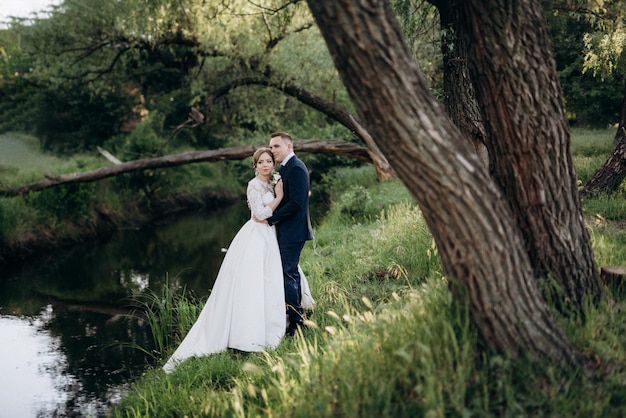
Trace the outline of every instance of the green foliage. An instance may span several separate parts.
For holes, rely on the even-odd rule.
[[[603,363],[611,361],[617,366],[603,381],[595,382],[521,359],[511,361],[482,349],[465,307],[452,301],[430,231],[409,193],[399,180],[378,183],[372,165],[325,170],[312,194],[323,194],[333,206],[315,229],[315,240],[304,248],[302,263],[318,305],[309,315],[310,325],[303,335],[285,340],[274,352],[247,354],[230,351],[185,362],[172,375],[164,375],[160,369],[149,370],[143,378],[133,384],[110,416],[382,416],[598,416],[624,416],[623,389],[624,301],[608,296],[598,308],[589,307],[589,323],[562,320],[564,328],[577,347]],[[136,301],[137,312],[146,313],[159,351],[151,354],[164,361],[192,325],[204,302],[168,285],[162,293],[144,294]],[[626,218],[621,196],[583,201],[598,265],[622,265],[626,259],[626,236],[613,226]],[[179,175],[191,179],[187,187],[193,191],[199,184],[220,186],[251,175],[249,161],[192,165]],[[15,155],[0,154],[0,166],[11,181],[30,158],[41,163],[38,176],[65,161],[30,148],[37,141],[26,136],[22,141],[7,138],[6,145]],[[152,152],[163,143],[159,120],[140,126],[136,138],[120,137],[108,145],[121,155]],[[606,131],[574,130],[572,148],[577,166],[581,158],[602,157],[612,147]],[[0,199],[0,225],[5,229],[33,216],[33,207],[18,199]],[[353,208],[364,196],[367,210],[356,219],[342,212],[342,207]],[[94,165],[83,156],[66,163],[73,167]],[[322,163],[312,157],[313,165]]]
[[[52,8],[49,18],[14,23],[1,34],[5,54],[0,62],[0,130],[36,128],[45,146],[60,151],[90,149],[139,121],[139,112],[160,112],[165,132],[186,122],[190,107],[198,108],[205,116],[204,122],[193,129],[178,130],[175,140],[188,146],[211,148],[248,144],[276,130],[288,130],[298,137],[338,137],[349,132],[325,116],[279,90],[287,85],[303,88],[317,96],[351,111],[352,107],[323,41],[305,4],[300,1],[285,7],[277,0],[258,5],[242,0],[222,2],[155,0],[145,4],[131,1],[66,0],[61,7]],[[618,51],[623,30],[617,5],[604,2],[603,9],[586,16],[548,11],[560,75],[570,119],[579,125],[604,127],[617,121],[623,90],[623,55]],[[440,91],[442,83],[440,41],[436,9],[427,3],[410,0],[394,0],[392,4],[414,55],[434,91]],[[585,33],[600,42],[588,42],[590,58],[593,52],[604,63],[611,62],[613,71],[600,81],[582,70],[590,65],[580,52],[585,46]],[[260,80],[260,84],[239,84],[241,80]],[[608,35],[613,42],[602,42]]]
[[[32,226],[37,224],[38,217],[36,211],[29,205],[25,204],[21,198],[16,198],[10,199],[4,198],[0,198],[0,240],[9,238],[27,233],[32,229]]]
[[[431,3],[418,0],[392,0],[391,3],[397,16],[408,45],[422,72],[431,85],[431,89],[436,96],[442,96],[443,87],[442,56],[441,33],[438,9]]]
[[[193,359],[178,367],[176,375],[168,376],[166,382],[160,379],[149,383],[139,391],[134,388],[129,389],[132,395],[122,401],[124,414],[117,416],[132,417],[169,417],[200,416],[219,416],[229,410],[232,397],[227,390],[234,385],[235,379],[244,373],[241,369],[241,361],[237,355],[229,353],[221,353],[211,357],[211,361],[198,361]]]
[[[597,265],[602,266],[622,265],[626,259],[626,233],[623,228],[626,223],[626,190],[621,190],[613,194],[583,199],[583,210],[588,223],[595,258]]]
[[[331,207],[329,214],[330,222],[337,220],[342,221],[341,216],[346,216],[350,222],[370,222],[375,220],[391,203],[396,204],[414,201],[399,179],[379,184],[374,166],[369,165],[349,167],[334,166],[324,173],[314,182],[314,188],[311,198],[312,206],[315,211],[315,204],[322,204],[326,207]]]
[[[15,74],[14,68],[21,66],[29,69],[28,75],[20,73],[12,82],[4,110],[11,111],[28,96],[33,105],[17,110],[15,122],[7,123],[7,127],[35,127],[48,148],[63,151],[92,147],[130,127],[148,112],[162,114],[164,130],[169,134],[174,127],[188,126],[178,130],[172,142],[186,146],[212,148],[242,145],[266,139],[269,132],[286,130],[301,138],[314,137],[326,130],[333,131],[333,137],[344,135],[348,131],[327,117],[280,90],[285,87],[304,88],[314,95],[350,110],[351,105],[323,41],[305,4],[296,2],[284,8],[280,1],[274,0],[258,5],[242,0],[214,3],[197,0],[182,3],[169,0],[155,0],[146,4],[125,0],[112,3],[93,0],[67,0],[46,19],[36,19],[27,25],[16,21],[7,32],[18,40],[6,68],[7,74]],[[203,113],[204,121],[200,125],[187,122],[191,106]],[[31,92],[27,86],[37,82],[37,89]],[[239,80],[258,80],[250,84]]]
[[[29,135],[12,133],[0,135],[0,169],[2,173],[2,184],[7,185],[19,185],[39,179],[43,177],[44,173],[50,173],[57,174],[65,170],[70,171],[72,162],[47,153],[41,152],[37,138]]]
[[[619,118],[624,91],[624,77],[618,73],[606,76],[602,79],[596,78],[592,72],[586,71],[588,58],[580,52],[585,50],[585,37],[595,32],[593,17],[600,15],[595,13],[585,13],[588,9],[583,8],[580,13],[564,13],[559,10],[548,10],[547,17],[554,46],[554,51],[559,77],[566,103],[568,117],[573,125],[584,127],[592,127],[603,128],[619,122]],[[587,3],[595,8],[597,4]]]
[[[143,222],[153,215],[149,210],[154,202],[161,203],[167,200],[168,208],[179,208],[178,198],[193,199],[199,204],[208,193],[218,192],[226,198],[245,194],[245,182],[233,174],[237,163],[229,162],[218,162],[207,164],[192,164],[181,167],[147,171],[137,175],[107,179],[91,183],[80,183],[33,193],[26,197],[0,198],[0,236],[13,243],[32,236],[33,232],[43,230],[50,232],[41,239],[48,237],[83,238],[100,219],[101,213],[111,220],[123,220],[128,223]],[[34,137],[22,134],[0,134],[0,171],[3,187],[18,186],[43,179],[46,173],[57,175],[86,171],[110,164],[99,154],[78,154],[63,158],[40,150]],[[145,127],[140,129],[145,135],[138,135],[127,144],[128,137],[121,136],[106,144],[119,157],[136,157],[156,152],[166,143],[157,135],[158,123],[155,128]],[[252,176],[252,170],[247,166],[246,181]]]
[[[165,154],[169,151],[167,139],[164,138],[165,133],[164,124],[164,115],[159,112],[155,112],[137,124],[134,130],[130,134],[114,136],[104,144],[105,148],[109,150],[120,159],[123,161],[128,161],[159,156]]]
[[[626,54],[624,50],[626,45],[626,28],[624,24],[625,10],[620,1],[606,1],[601,3],[589,2],[587,12],[584,16],[592,29],[584,34],[585,52],[585,60],[583,68],[585,72],[592,71],[594,76],[603,79],[609,75],[620,72],[623,80],[626,70]]]
[[[105,147],[109,149],[122,161],[129,161],[160,156],[170,151],[167,139],[161,137],[163,130],[163,115],[157,112],[151,115],[138,124],[131,134],[116,136],[105,143]],[[162,170],[153,170],[149,169],[117,176],[113,179],[121,192],[134,194],[138,190],[148,197],[153,197],[161,191],[170,187],[173,179],[173,173],[177,169]]]
[[[36,98],[36,107],[32,110],[38,115],[34,122],[34,131],[41,140],[42,146],[46,149],[67,154],[85,150],[92,150],[98,145],[102,145],[107,138],[121,131],[124,122],[132,113],[132,107],[135,103],[133,97],[128,95],[122,86],[117,88],[111,86],[105,89],[93,89],[78,83],[64,83],[64,84],[40,89]]]
[[[585,215],[589,218],[595,218],[600,223],[605,220],[616,221],[626,221],[626,194],[623,190],[619,192],[611,195],[605,195],[583,200],[583,208]]]
[[[311,258],[311,264],[306,272],[314,277],[323,277],[324,287],[332,285],[336,288],[331,291],[340,300],[344,300],[359,304],[357,300],[364,296],[377,303],[390,297],[390,293],[398,291],[409,283],[415,283],[432,274],[439,272],[441,268],[432,239],[419,210],[414,205],[407,203],[400,203],[387,207],[376,220],[369,224],[353,224],[349,221],[333,207],[331,215],[324,222],[325,228],[316,231],[315,250],[316,257]],[[341,283],[336,282],[338,277],[342,278]]]
[[[356,221],[359,220],[365,220],[367,217],[372,215],[370,210],[371,206],[371,198],[368,190],[360,186],[355,186],[349,191],[341,196],[341,200],[337,203],[341,214],[349,217]]]
[[[27,79],[14,74],[0,77],[0,114],[2,117],[0,120],[0,133],[5,133],[10,131],[27,132],[32,131],[32,127],[36,121],[36,114],[33,110],[37,104],[38,91]]]
[[[0,133],[4,133],[12,130],[25,132],[30,130],[29,126],[33,123],[36,116],[32,111],[34,107],[34,98],[37,94],[37,86],[33,84],[29,72],[32,67],[32,62],[20,51],[21,35],[18,31],[0,30],[0,116]]]
[[[51,226],[57,219],[78,218],[87,218],[92,211],[97,197],[95,191],[97,187],[95,183],[69,185],[55,189],[33,193],[28,196],[0,199],[0,208],[2,219],[0,223],[0,235],[7,237],[18,237],[31,231],[41,225]],[[36,137],[22,134],[0,134],[0,170],[3,186],[15,186],[42,179],[45,173],[62,174],[84,170],[97,167],[95,158],[79,154],[71,158],[62,158],[39,151]]]
[[[73,218],[88,218],[92,211],[93,205],[93,191],[95,187],[93,183],[71,183],[61,185],[38,192],[30,192],[26,199],[28,203],[32,204],[34,208],[58,218],[62,219]]]

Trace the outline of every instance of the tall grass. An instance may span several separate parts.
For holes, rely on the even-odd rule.
[[[370,416],[387,417],[410,416],[441,416],[448,412],[463,413],[468,381],[474,349],[467,342],[473,338],[469,336],[468,315],[464,310],[452,311],[449,293],[444,280],[432,276],[424,285],[414,288],[402,297],[396,296],[392,302],[376,305],[364,299],[365,310],[353,316],[329,314],[335,320],[335,324],[326,326],[326,330],[331,337],[321,352],[315,345],[300,338],[299,354],[303,367],[280,368],[270,362],[271,367],[282,371],[269,392],[283,396],[291,390],[291,395],[279,402],[263,404],[261,409],[273,405],[272,412],[278,416]],[[252,408],[243,415],[250,416],[259,412],[253,402],[247,399]]]
[[[204,305],[204,301],[196,299],[193,295],[187,294],[186,289],[178,290],[176,285],[170,285],[168,280],[158,293],[150,289],[136,296],[131,302],[133,309],[133,314],[145,319],[153,337],[157,357],[164,358],[172,347],[180,343],[198,317]]]

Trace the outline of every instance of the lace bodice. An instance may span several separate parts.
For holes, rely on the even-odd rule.
[[[273,186],[269,183],[264,182],[255,177],[249,181],[247,189],[247,198],[251,210],[251,214],[256,216],[259,219],[266,219],[274,213],[271,208],[267,206],[274,199]]]

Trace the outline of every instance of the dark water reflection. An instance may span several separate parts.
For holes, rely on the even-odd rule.
[[[240,204],[218,214],[201,213],[134,231],[123,231],[100,242],[90,243],[40,256],[15,266],[4,266],[0,275],[0,402],[0,417],[104,416],[111,403],[118,400],[126,385],[154,363],[150,354],[133,347],[140,346],[150,352],[153,346],[152,338],[143,321],[129,316],[131,299],[147,289],[157,292],[166,284],[176,283],[201,296],[206,295],[223,259],[222,248],[228,246],[233,236],[250,214],[245,206]]]

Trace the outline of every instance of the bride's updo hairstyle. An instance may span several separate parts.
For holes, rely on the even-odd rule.
[[[254,152],[253,157],[253,167],[256,168],[256,166],[262,154],[266,153],[270,156],[273,163],[276,164],[275,159],[272,153],[270,148],[266,147],[261,147]]]

